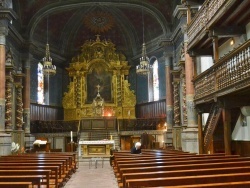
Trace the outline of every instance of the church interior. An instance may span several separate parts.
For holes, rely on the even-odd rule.
[[[148,154],[152,151],[171,151],[200,155],[236,155],[242,157],[250,157],[250,4],[250,0],[90,0],[74,0],[70,1],[56,0],[0,0],[0,152],[0,158],[15,155],[38,153],[61,153],[66,159],[67,151],[72,158],[113,157],[113,152],[130,151],[136,142],[140,142],[142,151]],[[133,187],[133,183],[127,185],[123,187]]]

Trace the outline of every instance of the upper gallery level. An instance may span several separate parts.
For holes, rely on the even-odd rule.
[[[225,41],[234,36],[240,35],[245,33],[245,27],[249,22],[250,12],[249,8],[250,4],[250,1],[246,0],[206,0],[199,9],[199,10],[191,20],[187,27],[188,43],[188,49],[191,53],[193,51],[198,53],[201,51],[212,47],[212,36],[219,36],[219,46],[225,42]]]
[[[200,104],[215,100],[222,96],[238,94],[245,96],[249,93],[249,82],[250,76],[249,72],[250,58],[250,12],[249,8],[250,4],[250,0],[206,0],[199,9],[199,10],[187,25],[188,52],[196,65],[197,71],[194,76],[193,81],[195,89],[195,103]],[[202,56],[210,57],[213,61],[202,61]],[[207,67],[205,70],[201,71],[198,67]],[[192,1],[185,1],[190,3]]]

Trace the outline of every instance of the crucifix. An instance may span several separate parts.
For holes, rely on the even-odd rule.
[[[100,88],[101,86],[99,84],[95,87],[97,87],[98,94],[99,94]]]

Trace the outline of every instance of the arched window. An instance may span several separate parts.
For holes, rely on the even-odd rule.
[[[155,60],[153,64],[153,91],[154,101],[160,100],[159,99],[159,81],[158,66],[158,60]]]
[[[43,76],[44,78],[43,71],[43,65],[40,63],[38,63],[37,75],[38,81],[37,96],[37,103],[40,104],[44,104],[44,80]]]

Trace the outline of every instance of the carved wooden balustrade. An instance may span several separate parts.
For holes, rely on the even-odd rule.
[[[234,50],[230,53],[221,58],[218,62],[208,69],[199,75],[194,79],[195,91],[195,100],[196,104],[203,103],[212,100],[217,97],[225,95],[250,86],[250,39],[243,44]]]
[[[206,34],[206,30],[208,25],[209,25],[209,22],[212,22],[213,18],[217,17],[215,15],[219,13],[218,10],[223,7],[227,1],[228,0],[206,0],[203,4],[202,6],[196,14],[192,21],[188,27],[188,31],[187,33],[189,40],[189,46],[195,38],[203,32],[203,34]]]

